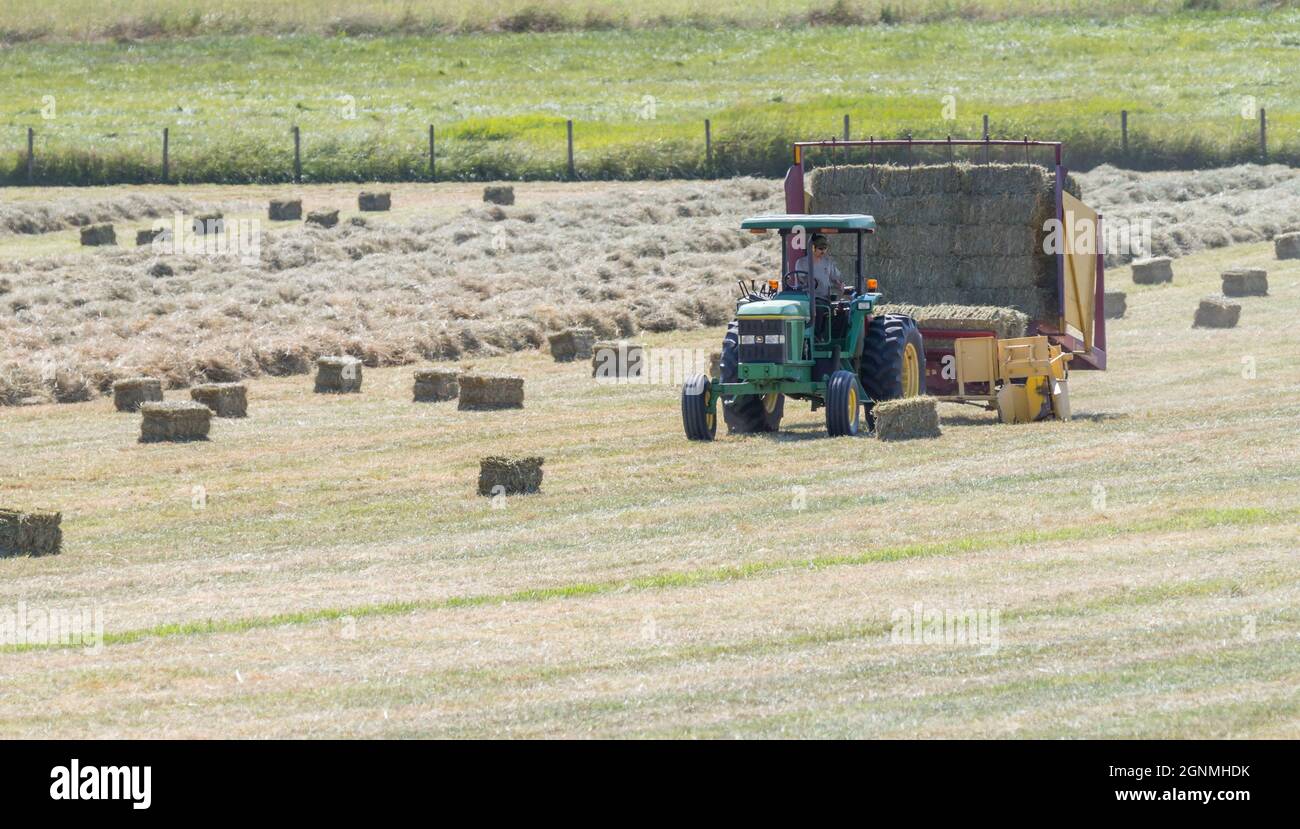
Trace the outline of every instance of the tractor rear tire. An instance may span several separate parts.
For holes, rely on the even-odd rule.
[[[914,320],[910,316],[889,314],[873,318],[867,333],[860,363],[859,381],[871,401],[866,401],[869,411],[872,404],[909,396],[924,395],[926,391],[924,345],[923,338]]]
[[[826,420],[828,433],[833,437],[858,435],[863,403],[858,399],[857,384],[852,372],[840,369],[832,374],[827,384],[826,403]]]
[[[723,396],[722,400],[723,416],[730,434],[746,434],[778,431],[783,415],[784,395],[777,393],[772,395]],[[724,338],[720,366],[721,382],[726,383],[739,382],[738,365],[739,335],[737,321],[731,321]]]
[[[682,389],[681,402],[682,417],[686,438],[695,441],[712,441],[716,433],[716,416],[710,409],[710,402],[713,391],[710,379],[705,374],[696,374],[687,380]]]

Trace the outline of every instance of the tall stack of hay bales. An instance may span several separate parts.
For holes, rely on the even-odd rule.
[[[208,407],[215,416],[225,418],[242,418],[247,416],[247,392],[245,384],[233,383],[215,383],[198,385],[191,389],[191,396],[193,400]]]
[[[208,440],[212,412],[206,405],[190,401],[147,402],[141,405],[142,427],[140,442]]]
[[[459,379],[459,393],[458,410],[483,410],[523,408],[524,396],[524,381],[522,377],[488,374],[463,374]]]
[[[21,556],[38,556],[56,554],[61,551],[62,538],[61,525],[61,513],[46,511],[22,511],[0,508],[0,557]]]
[[[112,387],[115,409],[120,412],[137,412],[142,404],[148,402],[157,402],[163,400],[163,393],[160,379],[147,377],[121,379],[114,382]]]
[[[812,213],[866,213],[875,217],[878,232],[863,239],[866,274],[878,279],[888,300],[920,306],[946,305],[1009,308],[1021,311],[1031,319],[1055,319],[1059,312],[1056,256],[1044,252],[1049,220],[1055,218],[1055,174],[1042,166],[1027,164],[943,164],[906,167],[887,165],[825,167],[815,171],[811,179]],[[846,278],[854,272],[854,234],[830,235],[830,252]],[[1065,190],[1079,197],[1078,184],[1067,178]]]

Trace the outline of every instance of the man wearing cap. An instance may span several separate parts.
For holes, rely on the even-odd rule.
[[[840,295],[843,287],[842,276],[836,265],[828,253],[828,240],[824,234],[814,234],[811,238],[812,267],[811,272],[816,297],[831,299]],[[805,275],[810,271],[807,254],[797,260],[794,270],[804,272],[797,276],[801,281],[808,279]]]

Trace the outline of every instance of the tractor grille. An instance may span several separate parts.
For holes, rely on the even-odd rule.
[[[786,352],[784,320],[755,319],[751,320],[741,319],[739,323],[739,334],[740,338],[738,355],[740,363],[778,363],[784,361]]]

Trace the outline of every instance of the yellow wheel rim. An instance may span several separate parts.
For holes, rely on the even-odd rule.
[[[856,414],[858,406],[858,398],[855,387],[849,390],[848,398],[847,413],[850,421],[852,421]]]
[[[764,396],[763,395],[762,402],[766,413],[771,414],[775,411],[779,397],[779,393],[772,393]]]
[[[912,343],[906,343],[903,355],[902,375],[903,397],[910,397],[919,395],[920,381],[920,363],[919,356],[915,347]]]
[[[711,387],[706,386],[703,396],[703,401],[705,408],[705,414],[706,428],[713,430],[716,416],[710,405],[711,399]]]

